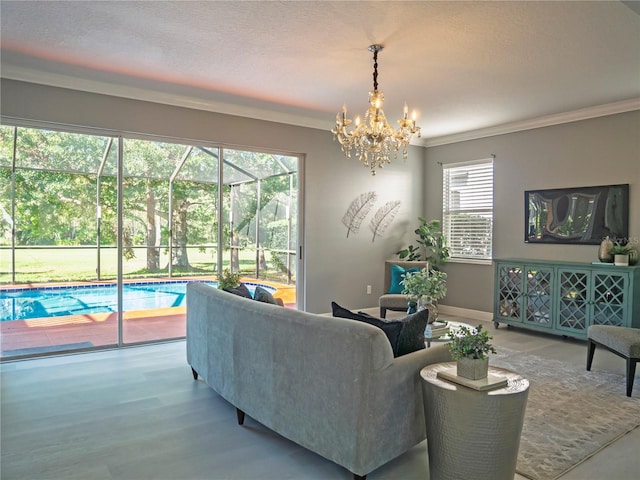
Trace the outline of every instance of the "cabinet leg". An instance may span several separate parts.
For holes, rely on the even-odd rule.
[[[494,326],[497,330],[499,327],[500,323],[497,321],[492,322],[494,323]]]

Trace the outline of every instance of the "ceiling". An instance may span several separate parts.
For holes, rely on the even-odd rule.
[[[386,47],[378,56],[379,87],[385,94],[385,111],[391,124],[401,116],[405,100],[417,112],[425,146],[624,111],[640,109],[640,2],[598,1],[510,1],[434,2],[362,1],[23,1],[0,0],[1,40],[1,77],[330,130],[345,102],[351,116],[362,115],[367,107],[367,92],[372,89],[373,60],[367,46],[378,42]]]

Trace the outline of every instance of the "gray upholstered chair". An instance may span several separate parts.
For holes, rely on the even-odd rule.
[[[598,344],[619,356],[626,359],[626,395],[631,398],[636,367],[636,363],[640,360],[640,329],[606,325],[593,325],[588,328],[588,340],[589,342],[587,364],[587,370],[590,371],[595,350]]]
[[[395,285],[395,290],[389,290],[392,288],[392,281],[397,279],[392,278],[392,266],[396,265],[406,270],[413,268],[423,268],[428,267],[428,262],[424,261],[414,261],[386,260],[385,265],[384,294],[379,297],[380,318],[386,318],[386,310],[399,311],[406,311],[408,307],[408,299],[407,295],[401,294],[402,287],[398,290],[396,282],[393,282]]]

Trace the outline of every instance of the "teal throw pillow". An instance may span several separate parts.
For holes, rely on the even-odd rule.
[[[414,273],[420,271],[422,267],[414,267],[407,269],[395,264],[391,266],[391,281],[388,293],[391,294],[401,294],[404,289],[404,287],[400,282],[404,280],[403,275],[407,273]]]

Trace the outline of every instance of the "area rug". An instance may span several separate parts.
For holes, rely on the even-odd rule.
[[[500,348],[498,354],[491,356],[490,363],[519,373],[530,381],[530,387],[516,470],[522,476],[536,480],[552,480],[557,478],[640,425],[640,399],[636,394],[632,397],[626,397],[626,381],[625,376],[598,371],[596,361],[591,372],[586,371],[586,366],[567,365],[562,362]]]

